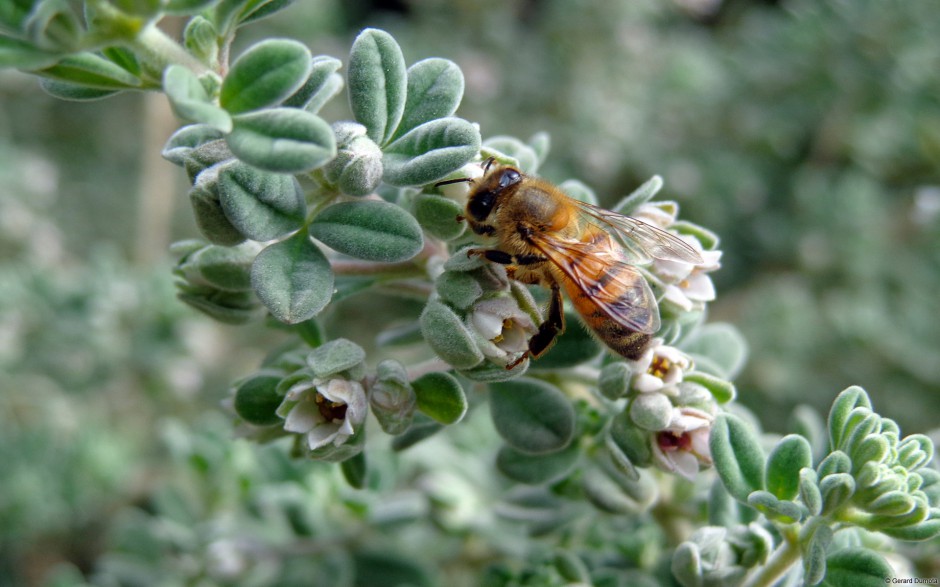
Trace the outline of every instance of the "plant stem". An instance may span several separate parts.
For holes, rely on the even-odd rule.
[[[767,563],[753,574],[748,577],[742,587],[768,587],[772,585],[796,562],[800,559],[801,555],[796,538],[792,531],[781,530],[783,541],[771,556]]]
[[[154,24],[149,24],[137,36],[132,45],[138,54],[142,57],[156,70],[163,71],[170,65],[177,64],[184,66],[199,74],[209,71],[208,67],[190,54],[178,43],[170,37]]]

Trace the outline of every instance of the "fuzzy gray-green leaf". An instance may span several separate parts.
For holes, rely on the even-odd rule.
[[[441,178],[472,160],[480,149],[480,136],[477,127],[463,119],[451,117],[431,121],[416,127],[387,146],[383,149],[383,165],[385,169],[384,181],[394,186],[424,185]]]
[[[894,576],[894,571],[884,558],[872,550],[861,548],[849,548],[836,552],[828,557],[826,563],[826,574],[820,585],[824,587],[879,587],[888,584],[887,579]]]
[[[459,316],[449,307],[437,300],[431,300],[426,306],[420,317],[420,322],[422,334],[429,345],[439,357],[451,365],[459,369],[469,369],[476,366],[482,362],[484,357],[482,353],[474,342],[472,334],[468,330]]]
[[[190,192],[189,196],[195,221],[200,231],[208,240],[214,244],[225,246],[234,246],[246,240],[245,236],[232,223],[227,216],[218,198],[216,186],[212,186],[210,190],[197,184]]]
[[[743,503],[747,503],[748,495],[754,491],[763,489],[764,477],[764,456],[759,439],[751,427],[738,417],[731,414],[720,414],[714,422],[710,437],[710,447],[715,466],[720,478],[731,495]]]
[[[502,446],[496,456],[496,466],[499,471],[512,480],[521,483],[532,485],[551,483],[563,477],[572,470],[580,454],[580,450],[576,444],[571,444],[565,449],[554,453],[543,455],[533,455],[521,452],[509,446]]]
[[[256,256],[251,273],[252,286],[262,302],[277,319],[286,323],[295,324],[311,318],[326,306],[332,296],[334,279],[329,262],[305,232],[301,231],[287,239],[270,245]]]
[[[393,136],[397,137],[426,122],[450,116],[456,112],[462,98],[464,89],[464,79],[460,68],[450,60],[439,58],[428,58],[413,64],[407,71],[407,87],[406,100],[401,120]]]
[[[167,141],[162,150],[162,156],[169,161],[181,166],[185,164],[187,158],[193,150],[202,145],[223,138],[223,133],[217,129],[205,124],[194,124],[182,127],[175,132]]]
[[[249,238],[259,241],[271,240],[300,227],[303,223],[306,209],[305,200],[297,182],[292,176],[261,171],[243,163],[237,162],[226,167],[220,172],[218,185],[219,199],[226,216],[241,233]]]
[[[457,216],[463,212],[460,206],[451,199],[436,195],[420,193],[415,199],[414,205],[416,218],[423,228],[432,235],[443,240],[451,240],[462,235],[466,227],[465,223],[457,221]]]
[[[192,122],[205,124],[224,133],[230,132],[232,128],[232,119],[228,112],[214,104],[197,76],[189,69],[181,65],[174,64],[167,68],[163,77],[163,88],[170,102],[172,109],[179,118]]]
[[[516,380],[490,384],[490,410],[498,434],[512,447],[527,454],[545,454],[562,450],[571,442],[575,427],[575,414],[571,402],[558,388],[539,380],[528,378],[521,378]]]
[[[308,227],[312,236],[335,250],[360,259],[385,262],[403,261],[413,257],[423,248],[423,236],[419,225],[412,216],[396,205],[381,201],[364,200],[337,203],[323,210]]]
[[[366,357],[365,352],[359,345],[345,338],[338,338],[312,350],[307,357],[307,363],[317,378],[325,379],[344,371],[353,369],[362,364]]]
[[[281,418],[275,413],[283,398],[276,390],[278,384],[282,378],[281,373],[261,371],[242,381],[236,386],[234,400],[234,409],[240,417],[251,424],[261,426],[269,426],[281,422]]]
[[[335,139],[330,125],[317,115],[294,108],[272,108],[235,116],[232,131],[227,137],[228,146],[238,158],[258,168],[283,173],[300,173],[314,169],[326,163],[336,155]]]
[[[355,119],[367,127],[369,137],[378,144],[384,145],[394,132],[400,121],[404,110],[407,88],[405,61],[400,48],[392,36],[383,31],[375,29],[365,29],[355,40],[350,53],[347,76],[351,106]]]
[[[316,56],[311,59],[311,70],[303,84],[290,96],[282,102],[283,106],[305,109],[315,114],[322,104],[317,104],[321,99],[323,102],[334,94],[324,97],[320,93],[329,93],[333,77],[338,77],[342,86],[342,78],[335,73],[342,65],[341,61],[335,58],[327,56]]]
[[[781,500],[793,500],[799,492],[800,470],[812,465],[811,449],[807,440],[801,436],[789,435],[777,442],[767,459],[765,485],[768,491]]]
[[[222,84],[220,95],[220,105],[233,115],[274,105],[288,97],[301,87],[307,79],[312,67],[312,58],[308,49],[301,43],[287,39],[268,39],[255,44],[239,56],[232,65]]]
[[[412,381],[412,386],[417,397],[417,407],[423,412],[435,420],[443,424],[453,424],[462,419],[466,412],[468,407],[466,396],[459,382],[451,375],[445,372],[430,372]]]
[[[38,75],[65,82],[102,90],[112,90],[133,89],[141,87],[141,79],[109,60],[89,52],[83,52],[65,56],[54,65],[37,71]]]
[[[842,447],[844,436],[844,428],[851,412],[857,407],[862,407],[870,410],[872,406],[867,394],[863,389],[857,386],[851,386],[841,392],[833,402],[828,419],[830,442],[830,448],[834,450]]]

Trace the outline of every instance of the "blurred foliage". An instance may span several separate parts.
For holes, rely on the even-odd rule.
[[[823,411],[839,388],[863,382],[885,414],[912,432],[934,427],[940,404],[940,334],[934,293],[940,288],[940,12],[928,2],[729,1],[699,12],[693,2],[580,3],[562,0],[345,2],[303,2],[248,30],[239,43],[279,34],[300,39],[316,52],[342,55],[361,26],[379,26],[391,32],[409,55],[441,55],[459,63],[468,82],[460,116],[479,122],[485,133],[524,136],[547,129],[552,135],[552,156],[544,173],[550,180],[583,177],[609,205],[655,172],[666,178],[666,194],[681,201],[684,215],[722,235],[723,263],[713,317],[735,323],[750,341],[752,360],[738,381],[739,399],[776,431],[794,404],[809,403]],[[471,512],[446,508],[467,495],[423,497],[406,492],[384,514],[333,478],[315,482],[314,464],[290,465],[281,446],[257,449],[228,441],[229,428],[206,413],[251,350],[251,335],[209,325],[174,299],[166,267],[142,270],[124,260],[133,247],[140,150],[157,152],[164,139],[140,145],[140,98],[125,95],[98,103],[66,104],[41,94],[33,79],[3,70],[0,80],[0,394],[0,450],[5,468],[0,487],[0,574],[15,583],[38,584],[57,561],[72,562],[57,575],[65,585],[98,564],[101,584],[145,584],[150,564],[168,570],[168,581],[223,583],[232,565],[251,565],[255,583],[303,584],[318,573],[337,576],[375,565],[379,555],[358,564],[311,540],[315,561],[279,549],[291,538],[311,533],[330,545],[354,540],[377,552],[391,544],[435,547],[454,558],[439,574],[459,581],[468,558],[497,577],[513,575],[502,561],[525,556],[494,536],[475,537]],[[412,478],[485,498],[464,447],[480,441],[470,427],[415,454]],[[656,566],[663,539],[623,529],[610,549],[636,569]],[[362,539],[349,515],[390,517],[388,534]],[[322,500],[299,514],[287,478],[311,484]],[[436,480],[420,475],[448,457],[468,469]],[[239,553],[242,540],[262,542],[271,558],[246,561]],[[454,521],[468,543],[440,542],[434,528]],[[395,520],[420,519],[427,521],[398,535]],[[182,208],[184,189],[166,186]],[[191,226],[179,220],[173,232],[192,235]],[[405,569],[425,578],[429,569]]]

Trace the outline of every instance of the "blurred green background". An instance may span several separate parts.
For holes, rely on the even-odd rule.
[[[271,35],[298,38],[318,53],[345,59],[352,40],[363,26],[385,28],[400,42],[409,63],[431,56],[450,57],[465,71],[466,95],[458,114],[480,124],[484,137],[550,132],[553,150],[540,173],[552,181],[581,178],[610,205],[655,173],[665,178],[664,198],[680,201],[683,217],[714,230],[722,237],[723,268],[714,275],[719,294],[709,317],[739,326],[751,346],[749,365],[737,381],[740,401],[756,412],[768,430],[782,430],[792,407],[805,402],[824,412],[838,391],[853,383],[866,387],[878,411],[898,421],[905,433],[936,429],[940,405],[940,12],[935,3],[894,0],[756,2],[708,0],[597,2],[561,0],[397,0],[375,1],[306,0],[243,31],[238,47]],[[116,543],[114,529],[132,505],[158,512],[162,488],[188,466],[210,477],[219,473],[196,446],[212,446],[229,465],[249,445],[227,447],[229,430],[214,414],[231,380],[252,370],[275,339],[260,327],[218,326],[174,300],[167,243],[197,235],[189,213],[184,174],[158,156],[162,144],[176,126],[161,96],[122,95],[93,103],[66,103],[42,94],[35,79],[13,71],[0,71],[0,464],[0,578],[0,584],[41,584],[49,569],[64,559],[88,573]],[[322,112],[328,120],[350,117],[345,101],[337,98]],[[249,478],[271,480],[272,472],[256,463]],[[202,496],[208,510],[189,514],[196,519],[224,503]],[[198,474],[181,482],[206,485]]]

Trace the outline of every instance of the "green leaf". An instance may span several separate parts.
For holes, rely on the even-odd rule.
[[[482,145],[483,153],[492,154],[502,162],[508,158],[512,159],[506,163],[518,168],[525,173],[533,174],[537,171],[538,163],[538,157],[533,148],[515,137],[502,135],[487,138]]]
[[[733,383],[722,378],[700,371],[694,371],[684,374],[683,380],[693,383],[697,383],[707,389],[717,403],[722,404],[734,400],[736,396],[736,389]]]
[[[178,117],[185,120],[205,124],[224,133],[230,132],[233,127],[232,119],[228,112],[212,103],[211,99],[195,73],[183,66],[174,64],[167,68],[163,77],[163,87],[173,110]]]
[[[574,199],[594,205],[598,205],[598,200],[594,191],[587,184],[575,179],[569,179],[557,185],[565,194]]]
[[[831,528],[823,525],[816,528],[804,549],[803,555],[804,581],[806,585],[815,585],[821,582],[825,576],[827,567],[826,552],[833,536]]]
[[[706,371],[724,380],[733,380],[744,365],[748,353],[746,341],[737,329],[733,325],[725,323],[708,323],[695,330],[681,345],[682,350],[689,354],[694,358],[697,370]]]
[[[476,126],[460,118],[450,117],[434,120],[416,127],[384,148],[383,165],[385,169],[384,181],[394,186],[424,185],[441,178],[472,160],[480,150],[480,135]]]
[[[840,393],[834,401],[829,414],[828,421],[830,440],[830,446],[832,450],[840,449],[843,443],[844,429],[850,414],[855,408],[860,407],[871,409],[871,402],[863,388],[851,386]]]
[[[101,90],[114,90],[135,89],[141,87],[141,80],[137,77],[114,63],[96,54],[88,52],[83,52],[66,56],[60,60],[55,65],[35,71],[37,75],[61,81]]]
[[[339,59],[327,56],[316,56],[311,59],[311,70],[303,84],[290,96],[285,99],[282,104],[284,106],[305,109],[310,112],[316,113],[324,102],[336,93],[330,93],[331,89],[335,83],[334,78],[338,78],[342,88],[342,78],[336,73],[343,63]],[[322,93],[329,93],[329,96],[321,96]]]
[[[215,69],[218,65],[219,41],[218,32],[212,22],[202,16],[195,16],[189,20],[184,30],[184,45],[191,54],[204,63],[210,65]]]
[[[34,70],[51,66],[63,58],[60,53],[46,51],[27,42],[0,35],[0,68],[15,67],[24,70]]]
[[[355,40],[350,53],[347,78],[349,86],[350,103],[355,119],[367,127],[369,137],[379,145],[384,145],[393,135],[403,115],[407,89],[405,62],[400,48],[392,36],[382,30],[367,28]]]
[[[527,359],[511,369],[507,369],[503,366],[494,362],[486,361],[474,367],[462,369],[458,367],[458,373],[462,376],[474,381],[488,383],[506,381],[514,379],[527,372],[530,363]]]
[[[608,399],[612,400],[616,400],[626,395],[629,388],[629,384],[632,373],[629,366],[625,363],[621,361],[616,361],[608,364],[603,367],[598,381],[598,388],[601,394]]]
[[[396,451],[402,451],[432,436],[444,428],[444,426],[425,415],[420,413],[416,413],[412,425],[408,430],[392,439],[392,448]]]
[[[629,215],[635,211],[639,206],[651,200],[661,189],[663,185],[663,179],[658,175],[654,175],[648,180],[619,202],[612,210],[620,214]]]
[[[616,471],[598,466],[587,468],[582,477],[582,487],[588,500],[596,507],[606,512],[617,514],[634,514],[648,509],[655,500],[658,494],[658,488],[650,476],[642,475],[637,480],[632,480]]]
[[[177,287],[181,290],[177,295],[180,300],[218,321],[228,324],[243,324],[261,316],[260,308],[254,295],[250,292],[228,292],[217,290],[207,291],[203,289],[187,287],[178,283]]]
[[[116,90],[104,90],[46,78],[40,79],[40,87],[48,94],[59,99],[73,101],[91,101],[105,98],[120,92]]]
[[[862,548],[848,548],[835,553],[828,557],[826,563],[826,574],[820,585],[824,587],[882,587],[887,584],[886,579],[894,576],[894,571],[884,558],[873,551]]]
[[[228,147],[224,139],[215,139],[199,145],[188,152],[185,157],[183,164],[189,178],[196,186],[200,186],[210,191],[217,196],[217,188],[218,174],[224,167],[219,163],[234,162],[235,158]]]
[[[431,348],[438,356],[449,364],[459,369],[468,369],[477,365],[483,361],[483,354],[474,342],[473,337],[464,324],[460,317],[456,315],[452,309],[440,302],[432,299],[426,306],[419,319],[422,334]]]
[[[516,380],[489,384],[491,413],[496,430],[507,443],[515,449],[528,454],[545,454],[559,451],[567,447],[573,438],[575,427],[575,413],[571,402],[558,388],[539,380],[528,378],[521,378]]]
[[[291,4],[293,0],[221,0],[214,8],[211,14],[213,22],[217,25],[218,31],[230,34],[239,25],[265,17]]]
[[[769,518],[787,524],[799,521],[802,517],[802,511],[799,505],[791,501],[778,500],[772,493],[762,490],[757,490],[748,495],[747,504],[756,509],[764,514]]]
[[[764,471],[764,456],[758,436],[751,427],[738,417],[724,412],[715,419],[710,436],[710,447],[716,470],[729,493],[742,503],[747,503],[748,494],[763,489]]]
[[[276,411],[283,399],[281,395],[277,393],[276,388],[284,374],[274,372],[260,371],[239,383],[236,387],[234,401],[234,408],[237,414],[248,423],[259,426],[269,426],[282,422]]]
[[[365,455],[362,451],[352,457],[341,462],[340,467],[344,477],[351,487],[358,489],[364,488],[367,474],[367,465]]]
[[[305,321],[320,312],[329,301],[332,294],[334,278],[329,262],[304,232],[300,232],[287,239],[270,245],[257,256],[252,268],[251,276],[253,288],[262,302],[277,319],[283,322],[293,324]]]
[[[522,452],[508,446],[502,446],[497,454],[496,463],[497,469],[508,478],[517,482],[532,485],[551,484],[565,477],[574,467],[580,455],[580,450],[577,444],[573,443],[566,448],[560,451],[544,455],[533,455]]]
[[[466,223],[457,221],[457,216],[463,213],[462,208],[451,199],[436,195],[420,193],[415,199],[415,216],[421,226],[431,235],[442,240],[452,240],[462,235],[466,227]]]
[[[287,39],[268,39],[255,44],[242,54],[232,65],[222,84],[220,95],[220,105],[232,114],[239,114],[275,105],[287,98],[305,84],[312,67],[312,57],[308,49],[301,43]]]
[[[432,587],[436,584],[431,578],[430,574],[415,561],[408,558],[387,552],[356,550],[352,557],[355,579],[349,584],[357,586],[377,586],[382,585],[408,587]]]
[[[469,309],[484,293],[482,285],[472,274],[461,272],[445,271],[435,281],[435,289],[444,301],[456,308],[463,310]]]
[[[364,200],[337,203],[323,210],[309,226],[310,235],[337,251],[361,259],[384,262],[405,261],[415,256],[423,248],[423,235],[415,218],[396,205],[381,201]]]
[[[221,206],[216,194],[197,186],[189,194],[195,221],[200,231],[208,240],[214,244],[225,246],[233,246],[244,242],[245,238],[239,230],[232,225]]]
[[[652,462],[652,452],[650,434],[634,425],[628,412],[624,410],[612,419],[608,435],[615,448],[622,452],[623,456],[637,467],[646,467]]]
[[[250,276],[250,267],[258,251],[258,245],[253,243],[234,247],[216,246],[212,245],[203,247],[189,255],[179,266],[180,271],[189,278],[189,282],[197,282],[225,291],[246,291],[251,289]]]
[[[180,166],[184,165],[188,156],[197,148],[207,143],[219,140],[224,136],[222,132],[215,128],[204,124],[194,124],[181,127],[166,142],[161,153],[164,158]]]
[[[690,541],[687,541],[680,544],[676,549],[672,557],[670,565],[670,569],[673,575],[680,584],[684,587],[701,587],[703,584],[703,570],[700,550],[696,544]]]
[[[460,68],[450,60],[439,58],[429,58],[416,63],[407,69],[407,86],[406,99],[401,120],[394,132],[393,137],[397,137],[420,125],[433,120],[450,116],[456,112],[462,98],[464,89],[464,79]]]
[[[904,438],[897,448],[897,458],[899,463],[910,471],[916,471],[934,459],[934,446],[932,440],[928,437],[922,434],[913,434]]]
[[[194,14],[215,4],[219,0],[165,0],[162,5],[162,10],[168,14],[181,15],[185,15]]]
[[[843,451],[834,451],[828,455],[817,467],[817,472],[820,480],[830,475],[838,473],[849,473],[852,469],[852,461]]]
[[[366,356],[364,350],[357,344],[345,338],[338,338],[312,350],[307,357],[307,363],[317,378],[324,379],[352,369],[364,362]]]
[[[795,435],[787,435],[777,442],[767,459],[765,486],[767,490],[781,500],[793,500],[799,492],[800,470],[813,464],[810,445],[805,438]]]
[[[249,238],[259,241],[271,240],[302,227],[306,211],[306,204],[298,183],[292,176],[262,171],[240,162],[234,162],[220,171],[218,184],[219,200],[226,216],[241,233]]]
[[[228,146],[238,158],[256,167],[270,171],[288,173],[302,173],[323,165],[336,155],[335,137],[329,125],[317,115],[294,108],[272,108],[235,116],[232,131],[227,137]]]
[[[40,48],[55,51],[71,52],[79,49],[84,31],[81,23],[70,5],[66,1],[47,0],[35,3],[28,17],[22,24],[21,29],[29,39],[36,43]]]
[[[462,419],[468,408],[467,400],[463,388],[455,378],[446,372],[430,372],[412,381],[412,385],[417,397],[417,407],[423,412],[435,420],[445,425],[454,424]]]
[[[855,492],[856,485],[855,480],[849,473],[834,473],[821,478],[819,485],[820,492],[823,503],[821,513],[823,515],[829,515],[844,505],[852,496]]]
[[[810,515],[817,516],[822,512],[822,495],[818,485],[818,477],[814,469],[809,468],[805,468],[800,471],[799,482],[799,495],[801,500],[809,511]]]
[[[898,540],[913,541],[925,541],[933,539],[940,535],[940,517],[934,517],[922,522],[898,528],[884,528],[879,531]]]
[[[672,420],[674,409],[672,402],[664,393],[641,393],[631,401],[629,409],[631,420],[639,427],[649,431],[661,431],[666,429]]]

